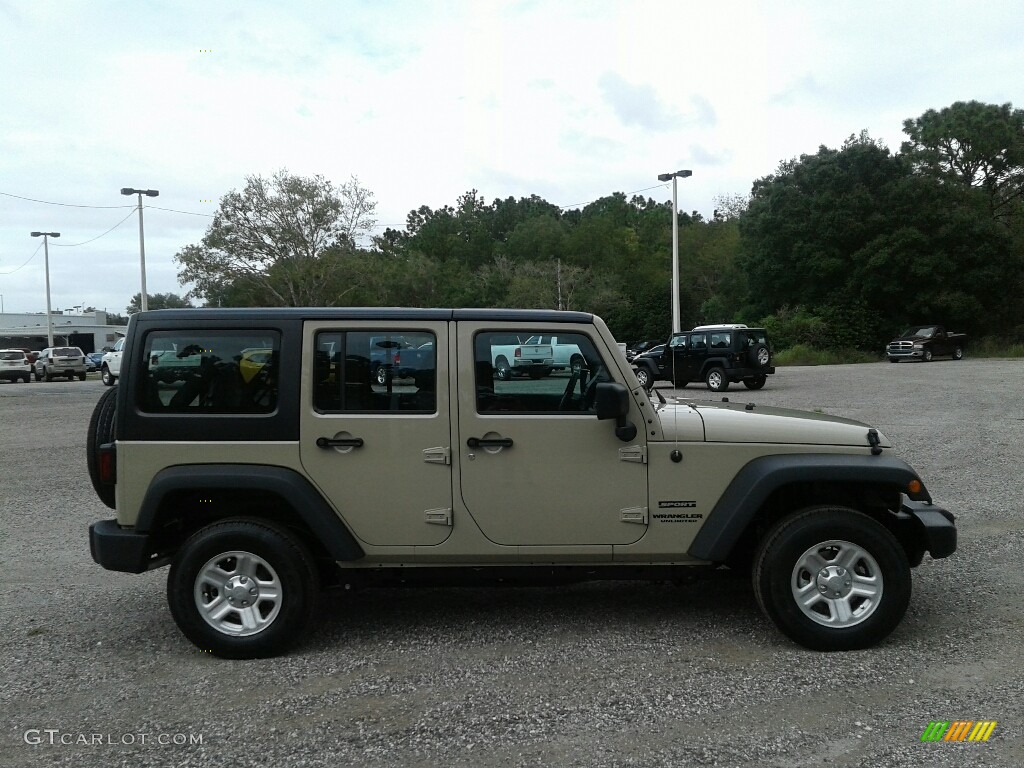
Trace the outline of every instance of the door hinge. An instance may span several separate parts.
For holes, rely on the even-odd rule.
[[[425,522],[429,524],[452,526],[452,508],[443,508],[441,509],[430,509],[425,511]]]
[[[635,462],[645,464],[647,463],[647,446],[634,445],[618,449],[620,461]]]
[[[449,447],[434,447],[422,450],[424,463],[432,463],[443,464],[447,465],[451,463],[451,451]]]
[[[630,508],[621,510],[621,514],[620,518],[621,522],[648,525],[648,507],[639,507],[637,508]]]

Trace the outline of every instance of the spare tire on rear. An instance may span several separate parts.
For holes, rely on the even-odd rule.
[[[95,406],[89,422],[87,436],[87,463],[90,480],[100,500],[111,509],[115,508],[115,490],[113,486],[101,484],[99,474],[98,453],[100,446],[114,441],[114,434],[116,414],[116,399],[118,387],[114,386],[104,392]]]

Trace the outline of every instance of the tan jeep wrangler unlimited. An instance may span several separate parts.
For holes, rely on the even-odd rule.
[[[895,456],[882,433],[852,420],[746,404],[650,400],[602,319],[585,313],[517,310],[288,308],[284,309],[164,310],[135,314],[129,324],[119,386],[104,392],[89,424],[88,464],[94,487],[117,516],[90,526],[91,555],[107,569],[137,573],[170,564],[167,588],[171,611],[180,629],[196,646],[224,657],[243,658],[277,654],[305,635],[321,585],[477,584],[604,579],[670,579],[722,564],[751,573],[757,600],[782,632],[810,649],[861,649],[886,637],[902,618],[911,594],[911,570],[927,552],[940,559],[957,548],[953,515],[934,505],[916,471]],[[538,334],[576,345],[586,361],[545,378],[497,378],[491,346]],[[392,376],[375,377],[372,363],[412,337],[420,342]]]

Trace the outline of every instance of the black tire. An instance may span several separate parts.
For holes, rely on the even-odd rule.
[[[53,377],[49,369],[47,368],[48,369],[44,369],[44,378],[46,382],[52,382],[53,378]]]
[[[528,373],[529,378],[533,380],[538,380],[542,378],[546,375],[547,371],[545,369],[541,369],[533,368]]]
[[[313,559],[302,542],[285,529],[263,520],[235,518],[214,523],[194,533],[177,552],[168,574],[167,593],[170,610],[180,630],[198,648],[223,658],[244,659],[269,657],[280,654],[304,637],[315,614],[320,581]],[[230,602],[235,608],[216,621],[220,629],[204,617],[199,604],[208,601]],[[244,576],[246,569],[231,553],[251,554],[258,562],[252,571],[253,577]],[[276,581],[276,599],[260,600],[258,585]],[[202,572],[229,577],[233,567],[235,575],[215,586],[213,581],[201,578]],[[254,604],[232,602],[246,596],[245,588],[256,589]],[[266,621],[264,626],[243,627],[242,614],[247,613],[252,623]],[[224,599],[229,583],[234,591],[234,598]]]
[[[38,382],[42,379],[37,369],[33,369],[33,375],[36,382]]]
[[[754,390],[758,390],[764,387],[767,380],[767,376],[763,374],[750,378],[744,379],[744,385],[749,389]]]
[[[88,473],[94,489],[101,501],[111,509],[115,509],[114,486],[101,484],[99,476],[98,449],[103,444],[113,442],[116,422],[116,388],[112,388],[101,395],[95,406],[88,425],[86,450]]]
[[[923,358],[924,362],[931,362],[933,359],[933,353],[931,349],[925,349],[923,354]]]
[[[648,389],[652,387],[654,382],[654,378],[648,369],[644,366],[639,366],[636,370],[636,377],[641,387]]]
[[[84,372],[78,374],[78,379],[81,381],[85,381],[88,375]]]
[[[104,385],[108,386],[113,386],[115,382],[115,378],[110,372],[108,366],[104,364],[101,370],[101,379]]]
[[[809,649],[824,651],[842,651],[866,648],[877,644],[895,629],[907,609],[911,593],[910,567],[905,551],[896,539],[881,523],[858,511],[846,507],[822,506],[802,510],[782,520],[764,537],[754,561],[753,584],[757,601],[764,612],[786,636]],[[816,574],[799,566],[816,548],[814,569],[821,563],[826,563]],[[878,589],[874,600],[862,595],[850,582],[858,577],[864,590]],[[845,590],[840,599],[830,599],[828,589]],[[805,600],[806,609],[797,600],[798,590]]]
[[[706,373],[705,378],[705,382],[709,390],[716,392],[722,392],[728,390],[730,383],[723,368],[719,367],[711,367]]]
[[[962,346],[955,346],[952,355],[953,360],[957,360],[958,361],[963,359],[964,353]]]
[[[390,369],[384,366],[379,366],[376,371],[374,377],[377,384],[385,387],[390,377]]]
[[[769,348],[764,344],[757,344],[750,348],[748,354],[749,363],[751,367],[760,368],[767,367],[770,363],[771,357]]]
[[[507,360],[503,355],[496,360],[495,369],[495,375],[498,380],[507,381],[512,378],[512,370]]]
[[[581,355],[575,354],[570,357],[570,369],[573,371],[580,371],[584,367],[585,363],[585,358]]]

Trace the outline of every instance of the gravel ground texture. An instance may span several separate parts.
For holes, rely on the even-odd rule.
[[[957,514],[961,547],[949,560],[926,560],[914,573],[914,594],[905,620],[888,640],[871,650],[838,654],[812,653],[789,642],[759,613],[748,581],[721,573],[682,586],[618,581],[553,588],[372,590],[326,596],[321,624],[302,647],[285,657],[267,661],[224,661],[200,652],[176,630],[165,601],[166,568],[138,576],[104,571],[89,558],[87,525],[112,515],[92,493],[83,458],[87,419],[103,388],[97,381],[0,385],[0,661],[0,766],[844,766],[1024,766],[1024,618],[1016,596],[1024,593],[1024,362],[971,359],[949,362],[782,368],[760,392],[732,387],[732,400],[794,407],[857,418],[881,429],[923,477],[937,502]],[[999,721],[985,743],[920,742],[924,727],[935,720]],[[690,386],[684,396],[713,400],[708,390]]]

